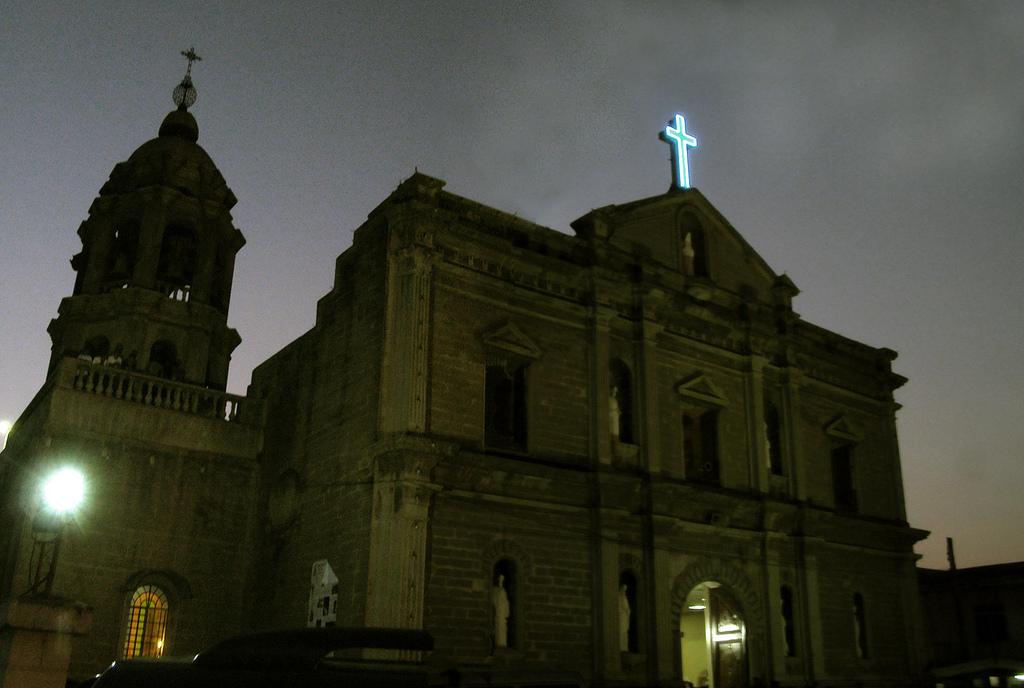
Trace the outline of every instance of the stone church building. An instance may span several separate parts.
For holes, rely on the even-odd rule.
[[[64,532],[52,593],[92,606],[94,630],[75,641],[71,675],[86,676],[123,657],[189,655],[228,635],[255,629],[305,626],[311,617],[310,567],[326,559],[337,578],[330,613],[339,625],[425,628],[436,638],[430,663],[500,672],[524,668],[577,673],[586,685],[664,685],[903,686],[918,678],[922,661],[913,543],[925,534],[906,523],[892,392],[906,380],[890,370],[896,353],[862,344],[803,321],[793,309],[796,286],[774,271],[697,189],[682,189],[588,212],[564,234],[450,193],[441,180],[414,173],[372,210],[337,263],[333,287],[318,303],[315,326],[254,370],[246,397],[225,393],[229,361],[240,336],[227,325],[234,261],[245,240],[230,217],[236,198],[202,147],[193,115],[182,106],[164,119],[158,135],[115,166],[78,231],[83,250],[72,258],[75,283],[51,324],[52,358],[42,386],[13,429],[0,461],[0,595],[26,591],[39,511],[38,482],[51,468],[71,462],[87,476],[89,497]]]

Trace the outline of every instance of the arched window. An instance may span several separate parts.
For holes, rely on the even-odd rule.
[[[784,653],[786,657],[795,657],[797,653],[795,626],[793,593],[790,587],[784,585],[780,587],[781,609],[781,613],[783,625],[783,631]]]
[[[89,339],[85,344],[81,352],[81,357],[84,358],[88,357],[91,360],[100,362],[106,357],[110,349],[109,339],[103,335],[98,335]]]
[[[634,427],[633,396],[632,376],[628,367],[620,359],[613,359],[610,364],[610,429],[612,438],[626,444],[635,444]]]
[[[518,593],[518,583],[517,568],[514,561],[508,558],[504,558],[495,563],[492,570],[492,592],[491,597],[493,625],[493,644],[495,648],[512,648],[518,645],[518,637],[519,627],[516,609]]]
[[[176,348],[174,344],[167,340],[159,340],[153,344],[150,350],[149,359],[147,370],[148,374],[169,379],[176,377],[178,369],[178,364]]]
[[[639,612],[636,577],[632,571],[626,570],[621,573],[619,581],[619,594],[618,598],[619,612],[619,645],[621,651],[634,653],[639,652]]]
[[[178,289],[184,289],[192,284],[194,280],[197,260],[197,244],[195,234],[191,229],[180,225],[170,225],[165,229],[163,237],[157,275],[161,288],[172,292]]]
[[[123,659],[139,657],[159,657],[163,656],[169,609],[168,600],[163,591],[154,585],[143,585],[136,589],[132,595],[128,612],[128,619],[123,650]]]
[[[865,608],[863,596],[859,593],[855,593],[853,597],[853,603],[852,608],[854,631],[854,644],[857,657],[863,659],[868,657],[868,643]]]
[[[120,287],[130,281],[135,265],[137,252],[139,228],[137,222],[132,221],[123,224],[114,230],[113,240],[109,256],[110,260],[107,278],[109,287]]]

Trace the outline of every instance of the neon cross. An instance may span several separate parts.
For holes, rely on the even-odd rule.
[[[685,123],[683,115],[676,113],[674,121],[674,128],[672,120],[661,134],[661,138],[667,143],[673,144],[673,154],[674,158],[673,173],[675,186],[682,189],[690,188],[690,182],[687,155],[687,147],[697,148],[697,139],[685,131]]]

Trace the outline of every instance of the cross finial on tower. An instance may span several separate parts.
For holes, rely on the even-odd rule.
[[[181,51],[181,55],[185,57],[188,61],[186,76],[190,76],[192,64],[194,62],[201,61],[202,58],[194,52],[194,47],[190,47],[187,51]]]
[[[193,62],[201,61],[201,57],[195,53],[194,48],[190,47],[187,51],[181,51],[181,55],[185,57],[188,61],[186,73],[179,85],[174,88],[173,95],[173,99],[179,110],[186,111],[190,106],[194,104],[197,98],[197,91],[192,82],[191,77],[191,70]]]

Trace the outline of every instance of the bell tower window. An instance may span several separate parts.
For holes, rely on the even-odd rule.
[[[122,225],[114,230],[106,285],[108,289],[120,288],[127,285],[130,281],[135,267],[139,232],[138,223],[130,222]]]
[[[197,261],[197,244],[195,232],[191,229],[182,225],[171,225],[164,231],[157,274],[158,288],[166,294],[174,296],[181,292],[187,295],[195,278],[195,269]],[[188,300],[185,296],[179,300]]]
[[[178,378],[180,371],[176,348],[172,342],[165,340],[159,340],[153,344],[150,350],[147,374],[168,379]]]

